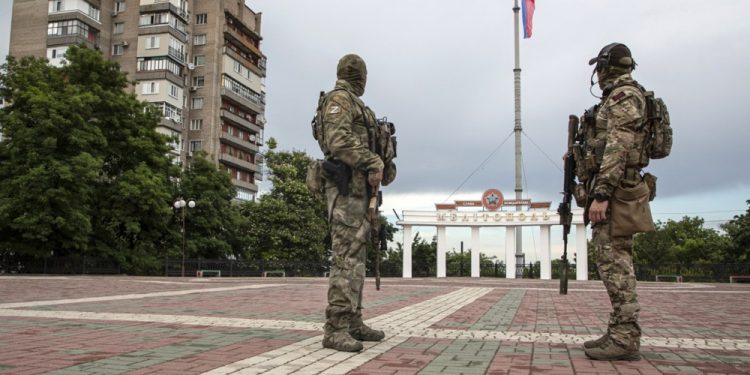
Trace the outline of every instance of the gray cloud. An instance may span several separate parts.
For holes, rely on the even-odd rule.
[[[263,49],[269,58],[268,75],[267,137],[277,137],[282,148],[303,149],[314,155],[320,154],[310,134],[309,124],[319,91],[331,89],[335,76],[337,58],[352,51],[366,59],[370,74],[364,99],[381,117],[386,115],[399,126],[399,179],[387,190],[394,193],[431,192],[451,193],[498,145],[513,129],[513,35],[512,0],[396,0],[362,1],[340,0],[260,0],[247,2],[252,9],[263,12]],[[675,133],[675,145],[671,158],[654,161],[649,169],[660,177],[659,195],[672,196],[711,192],[734,186],[750,192],[750,174],[744,172],[750,159],[748,148],[750,107],[742,89],[750,80],[746,66],[750,53],[746,47],[750,32],[743,17],[750,12],[750,2],[725,0],[710,6],[704,1],[690,0],[636,1],[538,1],[532,39],[521,41],[523,127],[527,135],[556,162],[564,150],[567,115],[580,113],[596,101],[588,92],[590,69],[586,62],[604,45],[615,40],[629,44],[639,65],[633,76],[668,102]],[[524,136],[523,141],[526,187],[540,199],[557,199],[562,172]],[[464,185],[460,192],[480,191],[495,186],[510,195],[514,185],[513,142],[512,137],[480,171]],[[0,57],[6,54],[9,35],[11,0],[0,0]],[[738,206],[748,197],[738,197]]]
[[[312,2],[275,0],[248,2],[253,9],[264,12],[264,51],[269,57],[267,135],[276,137],[283,148],[305,149],[312,154],[320,155],[307,129],[319,90],[331,89],[338,57],[349,52],[357,52],[366,59],[370,73],[365,100],[380,116],[386,115],[399,126],[399,178],[389,190],[398,193],[425,191],[450,192],[495,149],[513,128],[513,34],[512,1],[368,1],[324,0]],[[750,53],[743,46],[750,34],[742,16],[750,10],[749,2],[727,1],[711,7],[700,1],[577,1],[538,1],[533,38],[521,41],[523,127],[527,135],[556,162],[564,150],[567,115],[581,112],[597,101],[589,93],[590,68],[586,61],[612,40],[629,44],[639,65],[633,76],[668,102],[675,133],[675,145],[672,157],[652,163],[650,170],[660,177],[660,193],[665,196],[715,190],[727,186],[750,186],[750,175],[741,172],[750,155],[745,143],[750,134],[747,125],[750,109],[745,105],[740,84],[750,82],[750,74],[745,68]],[[524,135],[523,142],[526,186],[546,199],[556,199],[562,172]],[[513,138],[461,190],[478,192],[492,185],[510,193],[514,185]]]

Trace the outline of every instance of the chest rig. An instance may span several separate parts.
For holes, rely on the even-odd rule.
[[[586,110],[581,118],[581,124],[577,136],[582,141],[574,150],[574,156],[576,160],[576,175],[579,181],[587,185],[587,190],[591,187],[591,183],[599,172],[602,163],[607,142],[607,132],[610,118],[609,109],[605,105],[615,89],[628,85],[642,94],[646,91],[635,81],[624,83],[608,91],[599,104],[593,106]],[[628,147],[628,152],[625,159],[625,172],[623,178],[632,181],[639,180],[641,169],[649,165],[649,159],[646,147],[647,140],[649,133],[646,127],[646,115],[644,112],[639,124],[635,124],[633,144]]]

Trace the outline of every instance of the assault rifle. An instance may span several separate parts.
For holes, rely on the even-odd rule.
[[[562,268],[560,276],[560,294],[566,295],[568,290],[568,265],[567,252],[568,236],[571,230],[572,218],[571,204],[572,200],[573,190],[576,184],[575,179],[575,161],[573,155],[573,147],[575,147],[575,141],[579,123],[578,117],[570,114],[568,126],[568,136],[567,151],[564,164],[564,175],[563,200],[559,205],[557,211],[560,217],[560,224],[563,225],[563,233],[564,249],[562,257]]]
[[[382,203],[382,193],[379,189],[379,185],[376,187],[370,187],[371,194],[368,209],[368,213],[371,219],[371,236],[372,248],[376,255],[375,259],[376,290],[380,291],[380,259],[381,255],[379,251],[384,245],[388,246],[383,239],[384,230],[384,226],[380,224],[379,212],[378,208]]]

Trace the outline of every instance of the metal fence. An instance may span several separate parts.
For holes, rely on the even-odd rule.
[[[273,276],[279,275],[272,271],[283,271],[286,277],[322,277],[330,271],[330,262],[295,262],[249,261],[222,259],[217,260],[201,259],[186,259],[184,265],[184,275],[193,278],[198,270],[213,270],[220,271],[222,277],[253,276],[262,276],[264,272],[271,272]],[[117,260],[82,256],[75,256],[21,259],[0,255],[0,274],[47,274],[51,275],[80,274],[120,274],[124,272]],[[664,276],[665,281],[671,279],[665,276],[681,276],[684,282],[728,282],[731,275],[750,275],[750,263],[746,264],[704,264],[682,265],[678,264],[648,265],[635,265],[636,278],[641,281],[655,281],[657,275]],[[482,262],[479,273],[483,277],[505,278],[505,266],[503,262]],[[182,259],[165,259],[160,274],[166,276],[181,276],[183,272]],[[381,263],[380,274],[384,277],[402,277],[402,265],[398,262],[385,260]],[[470,264],[451,264],[448,268],[448,276],[468,276],[470,272]],[[416,264],[413,270],[414,277],[435,277],[435,265],[418,271]],[[595,264],[589,264],[589,280],[599,279]],[[375,276],[374,266],[368,262],[366,269],[367,277]],[[553,279],[558,278],[559,270],[553,267],[552,274]],[[575,277],[575,265],[571,264],[569,275]],[[532,278],[539,278],[538,272],[534,270]]]
[[[5,274],[122,274],[119,262],[111,259],[106,259],[82,256],[73,256],[19,259],[5,256],[0,256],[0,273]]]

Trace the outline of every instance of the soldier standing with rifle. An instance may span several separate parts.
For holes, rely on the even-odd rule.
[[[594,65],[602,95],[600,103],[586,111],[581,120],[581,128],[577,130],[577,121],[572,117],[569,124],[569,151],[566,155],[565,198],[559,209],[566,239],[570,226],[570,194],[574,195],[579,206],[585,208],[584,221],[592,225],[593,241],[598,273],[607,290],[612,306],[607,332],[600,339],[584,342],[585,353],[590,358],[598,360],[639,360],[641,329],[638,322],[640,307],[637,297],[633,261],[632,240],[635,233],[655,230],[648,203],[655,195],[655,177],[641,172],[651,158],[667,157],[671,149],[671,131],[668,114],[662,101],[633,80],[631,73],[636,65],[627,46],[620,43],[613,43],[604,47],[588,64]],[[572,174],[573,169],[579,182],[576,186]]]
[[[365,274],[366,249],[372,228],[378,228],[378,192],[380,184],[387,185],[395,178],[395,165],[392,160],[395,152],[389,130],[379,124],[372,110],[365,106],[360,97],[364,92],[367,76],[366,64],[358,55],[350,54],[340,59],[337,69],[337,80],[334,90],[321,95],[313,124],[313,134],[323,151],[325,159],[317,170],[323,178],[330,223],[332,255],[323,347],[341,351],[354,352],[364,349],[361,341],[381,341],[385,336],[383,331],[373,329],[364,324],[362,316],[362,296]],[[308,181],[321,179],[308,174]]]

